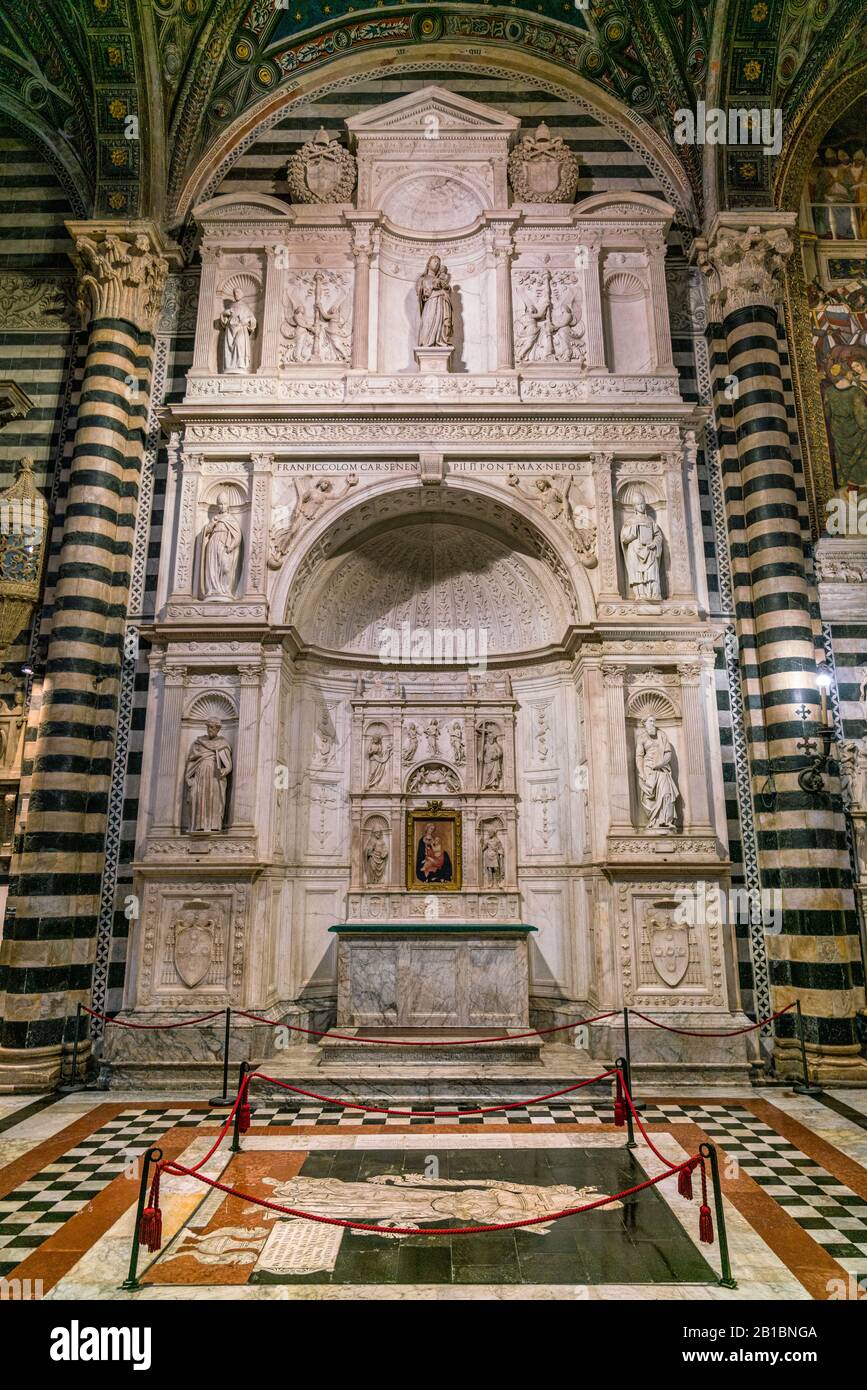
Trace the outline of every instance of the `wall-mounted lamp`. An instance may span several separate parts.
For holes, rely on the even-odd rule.
[[[815,794],[827,793],[825,781],[832,744],[837,737],[833,722],[829,717],[828,695],[833,683],[833,672],[825,662],[818,666],[816,679],[820,696],[821,708],[820,720],[815,726],[815,733],[821,742],[821,751],[814,737],[808,731],[809,708],[803,704],[799,710],[803,734],[798,746],[805,756],[806,765],[798,773],[799,784],[803,790]]]

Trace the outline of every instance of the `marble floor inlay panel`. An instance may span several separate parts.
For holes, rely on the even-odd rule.
[[[867,1168],[863,1128],[845,1113],[784,1090],[649,1099],[641,1116],[658,1149],[676,1163],[706,1138],[719,1146],[736,1291],[718,1287],[719,1247],[698,1245],[698,1204],[679,1197],[674,1179],[613,1206],[544,1224],[538,1229],[446,1238],[425,1235],[425,1224],[495,1224],[580,1203],[579,1192],[616,1193],[663,1169],[644,1142],[628,1153],[623,1130],[613,1128],[611,1102],[596,1097],[479,1116],[443,1104],[438,1115],[378,1116],[317,1102],[260,1104],[237,1157],[223,1144],[207,1170],[250,1196],[267,1196],[282,1204],[382,1226],[382,1233],[360,1233],[275,1216],[254,1203],[178,1178],[166,1198],[166,1240],[160,1255],[143,1257],[141,1298],[188,1297],[343,1297],[349,1288],[366,1297],[503,1297],[520,1287],[531,1297],[643,1297],[804,1299],[829,1297],[836,1281],[867,1276]],[[119,1298],[132,1232],[138,1156],[156,1141],[184,1160],[212,1145],[224,1113],[200,1103],[74,1095],[41,1112],[28,1105],[0,1137],[0,1275],[43,1280],[48,1297]],[[412,1236],[391,1236],[387,1223],[418,1226]]]

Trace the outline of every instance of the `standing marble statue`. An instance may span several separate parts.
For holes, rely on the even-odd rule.
[[[203,599],[227,599],[233,597],[238,578],[242,536],[240,524],[229,512],[227,494],[222,492],[217,496],[217,513],[203,530],[200,569],[200,592]]]
[[[367,755],[368,769],[367,783],[368,789],[377,786],[381,782],[390,761],[392,748],[391,743],[384,741],[382,734],[376,734],[371,737],[368,747]]]
[[[497,830],[491,830],[486,834],[483,847],[482,861],[484,884],[487,889],[493,889],[501,886],[505,878],[504,863],[504,849]]]
[[[634,517],[622,527],[620,538],[624,554],[628,583],[632,597],[657,599],[661,598],[661,559],[663,551],[663,532],[648,512],[645,497],[640,492],[634,502]]]
[[[220,320],[223,330],[223,372],[229,374],[248,374],[251,370],[251,339],[257,328],[257,321],[250,307],[243,301],[241,288],[236,287],[232,293],[232,303],[222,312]]]
[[[480,728],[480,790],[499,790],[502,784],[503,766],[503,753],[499,731],[495,725],[485,724]]]
[[[676,829],[676,804],[680,795],[671,767],[673,751],[670,741],[664,730],[658,728],[654,718],[648,717],[643,722],[642,731],[636,738],[635,759],[641,803],[647,815],[648,830],[672,831]]]
[[[230,745],[220,734],[221,724],[218,720],[207,723],[207,733],[196,738],[187,757],[184,777],[190,807],[189,826],[190,831],[205,832],[222,831],[225,817],[228,781],[233,765]]]
[[[368,884],[381,883],[384,877],[389,855],[389,849],[385,831],[382,827],[373,830],[368,840],[365,851],[366,880]]]
[[[417,347],[451,347],[453,343],[453,309],[451,295],[451,283],[449,271],[438,256],[432,255],[429,259],[425,270],[415,283],[421,319]]]
[[[458,766],[462,766],[465,762],[466,754],[464,740],[463,727],[459,721],[454,721],[451,726],[449,735],[452,748],[452,756],[454,763]]]

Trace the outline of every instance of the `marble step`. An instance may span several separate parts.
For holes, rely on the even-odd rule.
[[[330,1031],[321,1041],[319,1050],[323,1067],[350,1062],[368,1064],[391,1069],[414,1063],[437,1070],[445,1064],[463,1065],[471,1055],[475,1065],[507,1063],[532,1064],[539,1061],[543,1044],[538,1036],[522,1036],[528,1030],[519,1028],[501,1030],[462,1028],[431,1029],[342,1027]],[[459,1044],[459,1040],[475,1037],[483,1038],[501,1035],[505,1040],[471,1047]],[[388,1040],[380,1044],[366,1040],[374,1038]]]

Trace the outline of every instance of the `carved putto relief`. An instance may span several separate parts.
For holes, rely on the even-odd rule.
[[[222,832],[226,811],[228,783],[233,766],[231,748],[227,740],[221,736],[222,721],[214,719],[207,723],[207,733],[195,739],[187,757],[184,776],[189,805],[189,829],[193,832]]]
[[[445,764],[427,763],[417,768],[411,775],[407,783],[407,791],[412,793],[425,792],[453,793],[461,790],[460,778],[456,772]]]
[[[527,132],[508,158],[509,180],[516,199],[524,202],[547,203],[573,202],[579,175],[579,159],[560,137],[552,136],[547,126],[543,121],[534,134]]]
[[[577,273],[569,271],[528,270],[517,272],[514,278],[514,334],[515,358],[517,363],[584,363],[586,359],[584,323],[582,313],[582,297]]]
[[[316,520],[323,508],[339,500],[358,484],[358,476],[352,473],[336,478],[307,473],[297,484],[293,478],[288,481],[287,500],[274,508],[269,535],[269,548],[268,565],[269,569],[279,569],[285,560],[295,536],[305,526]]]
[[[351,354],[351,288],[349,275],[338,272],[317,270],[311,274],[300,272],[293,275],[284,293],[280,366],[315,363],[320,364],[347,362]]]
[[[241,275],[227,283],[223,291],[231,297],[220,316],[222,334],[221,369],[224,374],[249,374],[252,369],[252,339],[257,331],[257,320],[249,301],[258,291],[258,283],[252,275]]]
[[[324,129],[320,128],[316,135],[289,158],[287,169],[287,180],[292,201],[299,203],[342,203],[350,200],[356,182],[356,160],[335,138],[330,138]]]
[[[240,524],[229,509],[230,494],[224,490],[217,494],[215,514],[202,531],[199,585],[200,596],[204,600],[226,600],[234,596],[239,576],[242,546],[242,533]]]

